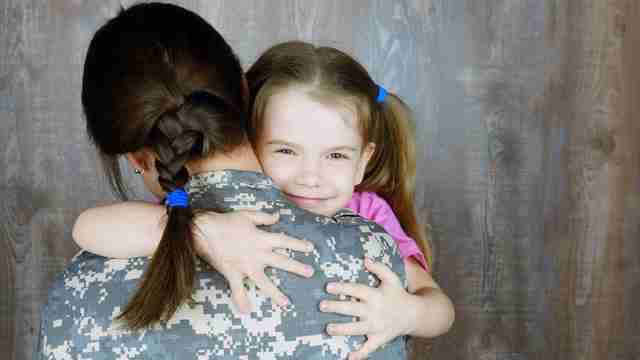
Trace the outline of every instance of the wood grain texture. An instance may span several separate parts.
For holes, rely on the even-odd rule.
[[[362,62],[377,81],[406,100],[416,112],[419,157],[416,202],[422,220],[431,224],[434,239],[436,279],[456,303],[457,319],[451,332],[437,340],[412,342],[412,359],[455,359],[508,360],[539,359],[628,360],[640,358],[640,241],[640,122],[636,119],[640,111],[640,2],[633,0],[381,0],[328,1],[186,0],[173,2],[199,12],[227,38],[247,67],[268,47],[283,40],[300,39],[345,50]],[[86,48],[94,31],[121,8],[135,1],[5,0],[0,5],[0,339],[2,359],[28,359],[40,319],[38,312],[52,279],[78,249],[69,238],[73,220],[81,210],[111,197],[85,133],[80,104],[81,69]],[[133,189],[145,197],[140,183],[131,176]]]

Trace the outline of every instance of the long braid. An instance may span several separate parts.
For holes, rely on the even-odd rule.
[[[194,211],[189,207],[167,207],[168,217],[164,233],[139,288],[119,318],[124,319],[131,329],[140,329],[160,320],[170,318],[184,301],[191,300],[196,271],[196,254],[192,226]],[[158,181],[167,194],[183,187],[189,176],[184,164],[189,160],[202,155],[207,143],[205,134],[191,115],[193,107],[188,98],[185,104],[172,111],[168,111],[160,116],[150,134],[150,143],[157,156],[155,163],[159,176]]]

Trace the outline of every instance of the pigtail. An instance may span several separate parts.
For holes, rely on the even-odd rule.
[[[413,197],[415,189],[416,165],[415,129],[411,110],[402,100],[393,94],[387,93],[383,101],[374,101],[370,106],[369,138],[376,144],[376,150],[367,167],[363,182],[358,187],[359,191],[375,191],[389,203],[407,234],[414,239],[424,255],[430,268],[432,268],[432,252],[426,229],[419,224],[413,202]]]

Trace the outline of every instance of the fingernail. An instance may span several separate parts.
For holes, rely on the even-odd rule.
[[[320,310],[323,311],[327,309],[327,305],[323,300],[320,304]]]
[[[279,303],[280,303],[280,306],[285,306],[289,305],[289,300],[286,298],[282,298]]]
[[[333,283],[329,283],[331,284],[328,284],[326,288],[327,292],[331,293],[335,291],[335,285]]]

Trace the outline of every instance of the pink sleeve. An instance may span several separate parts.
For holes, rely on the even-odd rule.
[[[376,194],[371,192],[354,192],[352,198],[346,206],[356,212],[363,217],[373,221],[382,226],[392,237],[395,241],[399,249],[401,255],[404,259],[412,257],[427,271],[429,271],[425,256],[418,247],[414,239],[410,238],[403,230],[399,222],[389,204],[382,198]]]

